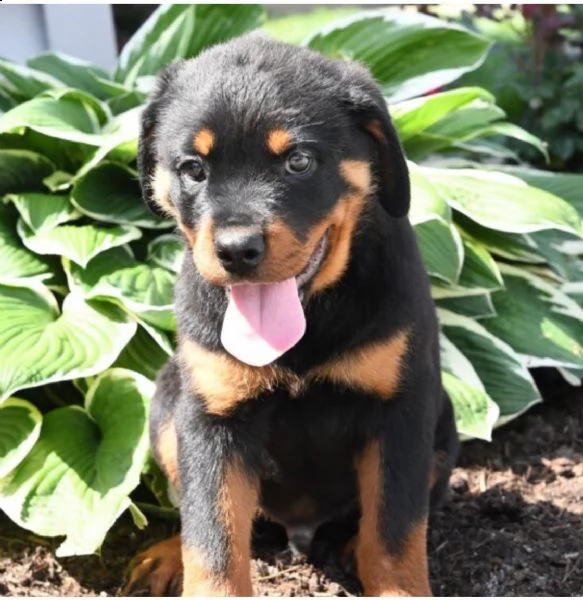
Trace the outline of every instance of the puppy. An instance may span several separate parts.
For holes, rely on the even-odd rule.
[[[407,215],[410,199],[408,168],[382,95],[369,73],[361,65],[326,58],[312,51],[250,35],[207,50],[193,60],[175,63],[163,72],[143,116],[139,150],[139,168],[144,198],[154,210],[174,217],[187,249],[175,293],[179,349],[160,374],[151,409],[151,439],[155,458],[180,495],[181,536],[155,546],[138,558],[126,594],[148,589],[154,595],[251,595],[250,542],[254,520],[258,513],[286,527],[291,545],[307,551],[317,528],[333,519],[354,518],[359,528],[353,545],[357,571],[366,595],[430,595],[426,546],[428,512],[442,498],[458,446],[451,404],[441,385],[437,319],[428,281]]]

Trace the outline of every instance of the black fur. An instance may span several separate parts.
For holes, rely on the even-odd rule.
[[[418,252],[414,232],[407,218],[410,194],[407,166],[380,91],[366,70],[359,65],[331,60],[308,50],[276,43],[251,35],[202,53],[196,60],[179,63],[164,72],[144,114],[139,154],[143,194],[151,206],[155,205],[150,179],[157,164],[173,173],[171,197],[183,226],[195,228],[204,213],[212,212],[217,224],[260,225],[269,217],[280,217],[301,240],[328,214],[349,187],[337,170],[341,160],[367,161],[375,166],[376,190],[360,217],[347,268],[341,279],[306,303],[307,332],[297,345],[275,362],[301,376],[313,367],[370,342],[387,339],[407,327],[411,335],[398,394],[387,400],[325,382],[313,383],[296,399],[280,389],[245,402],[225,416],[207,415],[203,399],[192,396],[178,362],[174,358],[160,375],[152,413],[152,440],[156,448],[158,428],[172,418],[178,430],[183,542],[204,553],[213,572],[224,575],[229,553],[227,535],[216,511],[222,468],[237,456],[249,474],[260,478],[262,507],[268,516],[288,526],[303,522],[314,526],[358,511],[354,460],[371,440],[380,440],[384,481],[381,532],[389,553],[398,553],[412,526],[428,513],[430,500],[429,477],[435,448],[446,455],[430,502],[439,502],[458,448],[451,405],[441,386],[437,323],[426,274]],[[180,340],[191,339],[211,350],[223,351],[219,336],[226,304],[225,290],[203,279],[188,252],[176,288],[176,312]],[[291,178],[283,171],[283,157],[273,157],[265,150],[264,137],[276,126],[295,133],[299,146],[313,151],[319,167],[307,178]],[[216,133],[216,147],[205,162],[209,177],[198,186],[178,174],[180,162],[193,155],[193,136],[203,126]],[[293,514],[293,505],[307,495],[313,502],[308,515]],[[380,125],[381,138],[370,133],[370,122]]]

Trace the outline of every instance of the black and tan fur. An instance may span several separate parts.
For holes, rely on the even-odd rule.
[[[291,530],[298,526],[312,531],[329,520],[344,517],[358,519],[358,533],[354,543],[357,571],[366,595],[430,595],[425,541],[428,512],[442,497],[457,449],[452,407],[441,386],[437,322],[428,282],[408,217],[410,193],[407,165],[379,89],[363,67],[251,35],[208,50],[193,60],[174,64],[163,73],[143,116],[139,161],[144,196],[154,210],[173,216],[188,248],[176,289],[178,351],[161,372],[152,405],[151,438],[156,460],[180,492],[181,536],[141,555],[125,593],[149,589],[154,595],[176,593],[184,573],[183,595],[251,595],[250,540],[254,518],[259,512]],[[298,344],[269,366],[255,368],[240,362],[222,348],[220,333],[227,300],[224,287],[239,281],[277,281],[300,273],[325,234],[328,238],[327,255],[303,291],[307,330]],[[244,277],[227,271],[217,251],[217,238],[258,232],[264,241],[264,259]],[[285,171],[286,159],[298,149],[312,154],[311,172],[298,176]],[[203,161],[204,179],[193,177],[191,158]]]

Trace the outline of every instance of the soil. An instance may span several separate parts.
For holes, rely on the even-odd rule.
[[[561,391],[520,419],[496,431],[492,443],[474,441],[463,444],[461,455],[451,479],[451,497],[433,519],[429,536],[430,569],[434,595],[443,596],[583,596],[583,394],[580,388],[565,392],[558,380],[550,379]],[[36,537],[0,517],[0,595],[45,596],[105,596],[118,594],[127,563],[137,551],[176,532],[177,523],[153,519],[146,530],[138,531],[129,520],[121,520],[107,538],[100,556],[55,558],[56,541]],[[358,582],[347,565],[343,564],[333,542],[338,532],[329,531],[318,540],[309,561],[292,556],[285,546],[285,540],[276,528],[265,525],[259,532],[252,569],[256,594],[276,596],[338,596],[357,595],[360,591]]]

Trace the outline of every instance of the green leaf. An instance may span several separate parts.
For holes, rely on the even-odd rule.
[[[148,246],[148,262],[155,264],[177,274],[179,273],[183,261],[184,253],[184,246],[181,240],[176,236],[172,234],[167,234],[158,237],[151,241]]]
[[[147,422],[148,414],[148,402],[154,390],[153,384],[139,374],[121,369],[113,369],[102,374],[92,386],[87,395],[85,408],[70,406],[54,410],[45,415],[39,439],[32,451],[8,477],[0,481],[0,508],[17,524],[38,534],[49,536],[67,536],[57,551],[58,556],[89,554],[98,550],[108,530],[119,516],[131,504],[128,495],[139,483],[139,478],[148,450]]]
[[[18,222],[18,232],[26,247],[38,254],[55,255],[61,255],[85,267],[90,260],[99,254],[111,248],[123,245],[141,237],[141,231],[135,227],[118,225],[110,227],[90,225],[60,225],[50,230],[37,233],[32,232],[22,220]]]
[[[543,366],[563,366],[569,368],[581,368],[583,364],[583,309],[571,298],[541,278],[523,269],[500,264],[506,290],[492,293],[492,300],[498,316],[483,321],[483,325],[493,334],[506,342],[517,352],[525,356],[528,367]]]
[[[296,14],[291,14],[281,18],[271,19],[264,24],[263,29],[268,35],[276,39],[284,42],[298,45],[309,36],[313,35],[323,26],[341,18],[354,14],[358,9],[354,7],[330,8],[312,8],[309,12]]]
[[[0,116],[0,133],[22,133],[28,128],[50,137],[88,145],[99,146],[102,142],[102,138],[99,134],[99,119],[92,106],[75,98],[65,97],[58,99],[43,94],[17,106],[8,112]]]
[[[476,131],[473,137],[500,135],[518,140],[535,147],[543,156],[547,161],[549,160],[548,145],[539,138],[520,127],[512,123],[505,122],[503,123],[494,123],[480,131]]]
[[[451,90],[427,96],[423,96],[391,105],[391,113],[392,119],[401,140],[407,149],[407,141],[417,135],[424,132],[444,118],[467,106],[472,105],[477,99],[489,103],[494,103],[494,97],[484,89],[472,87]]]
[[[157,74],[162,68],[175,59],[193,57],[208,47],[238,36],[259,26],[264,16],[263,8],[259,5],[232,5],[203,4],[193,5],[176,4],[160,6],[140,28],[122,50],[114,77],[116,81],[131,84],[140,76]]]
[[[137,226],[147,228],[156,228],[173,226],[170,221],[161,219],[151,212],[143,201],[136,173],[127,167],[107,162],[103,162],[77,180],[71,195],[71,199],[75,207],[81,212],[99,221]]]
[[[464,261],[459,280],[459,284],[464,287],[471,288],[479,288],[485,290],[491,290],[503,288],[503,280],[498,267],[495,261],[485,247],[474,240],[465,237],[463,238],[464,250]]]
[[[440,350],[442,366],[441,376],[443,385],[453,403],[457,429],[462,436],[475,437],[487,440],[491,440],[491,432],[499,413],[498,407],[488,395],[474,368],[470,362],[442,332],[440,338]]]
[[[63,86],[58,80],[40,71],[2,59],[0,59],[0,74],[22,95],[27,98],[31,98],[47,90]]]
[[[48,264],[24,247],[15,230],[16,223],[7,206],[0,204],[0,284],[17,285],[25,285],[32,282],[45,280],[51,277],[51,270]]]
[[[136,323],[129,321],[115,306],[87,303],[77,294],[70,294],[66,297],[60,310],[52,294],[45,288],[26,289],[0,286],[0,312],[3,316],[0,326],[0,398],[5,398],[16,391],[53,382],[94,375],[109,367],[115,360],[136,331]]]
[[[36,407],[29,402],[15,398],[9,398],[0,404],[0,479],[4,477],[14,469],[28,454],[39,437],[42,420],[42,416]]]
[[[460,275],[460,265],[463,260],[463,248],[461,239],[456,228],[436,218],[415,225],[415,231],[419,247],[427,272],[434,277],[438,277],[448,282],[455,283]]]
[[[83,90],[98,98],[106,99],[109,95],[104,92],[103,87],[99,82],[100,78],[107,79],[108,75],[106,71],[88,62],[81,60],[56,52],[46,52],[35,57],[27,61],[28,66],[37,70],[48,74],[68,87]]]
[[[144,328],[138,327],[136,334],[124,349],[118,358],[114,366],[128,369],[140,373],[149,379],[154,381],[163,365],[167,362],[171,355],[162,349],[158,343],[148,334]]]
[[[499,168],[521,179],[531,186],[537,187],[557,196],[571,203],[578,211],[583,218],[583,194],[581,190],[583,189],[583,174],[565,173],[531,169],[523,167],[516,167],[503,165]]]
[[[312,48],[325,54],[361,62],[368,66],[381,86],[390,103],[396,102],[423,94],[453,81],[464,73],[477,67],[485,58],[490,44],[486,40],[460,27],[418,13],[393,10],[381,10],[362,12],[324,27],[305,43]]]
[[[65,268],[69,276],[70,286],[80,288],[88,299],[114,300],[131,314],[138,316],[152,325],[170,331],[175,331],[175,320],[173,308],[173,295],[175,276],[165,269],[148,265],[137,261],[123,249],[116,248],[102,254],[89,263],[84,270],[72,264],[65,264]]]
[[[412,189],[412,200],[409,218],[414,226],[421,254],[429,274],[449,282],[456,282],[459,276],[463,260],[463,247],[461,238],[456,228],[451,225],[451,212],[447,204],[430,182],[416,166],[411,164],[410,176]]]
[[[27,194],[9,195],[5,198],[14,204],[23,220],[30,229],[36,234],[48,231],[60,224],[74,220],[81,216],[71,204],[68,197],[55,195],[32,193]]]
[[[554,228],[577,234],[581,234],[581,219],[577,212],[571,205],[560,198],[536,188],[530,187],[518,178],[502,173],[470,169],[440,169],[421,166],[424,174],[452,207],[483,226],[500,231],[515,233],[525,233]]]
[[[43,156],[34,152],[25,150],[5,149],[0,149],[0,197],[7,193],[16,193],[24,191],[30,191],[42,189],[43,180],[55,170],[55,165],[49,160]]]
[[[495,316],[495,310],[489,293],[468,296],[464,296],[436,299],[436,304],[441,308],[463,315],[477,319]]]
[[[438,316],[444,334],[472,364],[490,398],[495,401],[500,409],[500,414],[508,420],[511,416],[516,417],[541,400],[540,395],[527,369],[520,358],[509,345],[492,334],[480,324],[468,317],[439,309]],[[482,323],[486,324],[491,319],[485,319]]]

